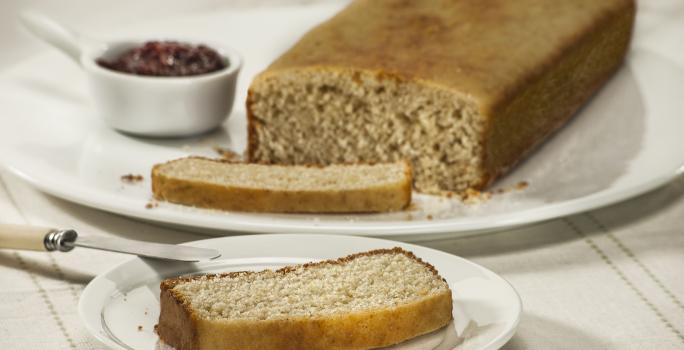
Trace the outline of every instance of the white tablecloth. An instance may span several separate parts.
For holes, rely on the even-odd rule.
[[[614,206],[537,225],[498,233],[461,239],[450,239],[421,243],[427,246],[465,257],[485,266],[507,278],[521,295],[525,311],[518,331],[505,349],[684,349],[684,202],[684,179],[681,178],[654,192]],[[0,349],[102,349],[101,345],[88,335],[78,318],[76,305],[81,291],[93,276],[128,258],[119,254],[80,249],[76,252],[53,254],[0,250]],[[5,171],[0,171],[0,221],[72,228],[95,235],[121,235],[163,242],[176,243],[205,237],[139,222],[67,202],[39,192]],[[217,1],[153,1],[140,5],[136,1],[98,2],[75,0],[65,7],[62,2],[10,0],[0,4],[0,44],[2,48],[0,63],[5,65],[16,61],[40,48],[11,25],[16,10],[28,4],[63,18],[79,20],[82,26],[95,26],[143,17],[159,7],[162,15],[188,11],[200,11],[227,4]],[[640,3],[639,37],[644,46],[667,56],[684,66],[684,0],[647,0]],[[676,14],[676,20],[662,20],[664,12]],[[257,2],[239,1],[243,5]]]

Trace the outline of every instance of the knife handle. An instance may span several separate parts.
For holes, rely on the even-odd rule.
[[[0,224],[0,248],[41,251],[55,251],[53,250],[68,251],[73,249],[73,243],[76,239],[77,235],[75,231],[71,230],[59,230],[43,227],[26,225]]]

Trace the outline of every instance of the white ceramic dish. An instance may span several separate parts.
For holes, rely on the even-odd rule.
[[[636,41],[624,67],[572,122],[494,187],[511,188],[521,181],[529,182],[528,188],[494,196],[482,205],[467,206],[455,200],[417,195],[413,209],[407,212],[370,215],[287,215],[227,213],[163,204],[153,209],[144,208],[150,199],[149,171],[153,164],[189,154],[215,156],[213,145],[242,151],[246,141],[244,108],[240,102],[224,128],[198,138],[174,141],[134,138],[112,131],[91,111],[85,82],[78,69],[61,55],[51,52],[31,58],[5,72],[0,79],[0,103],[5,111],[0,114],[0,162],[40,189],[71,201],[135,218],[222,234],[233,232],[326,232],[369,235],[400,236],[404,239],[430,239],[441,235],[458,236],[528,224],[588,210],[620,201],[653,189],[671,180],[681,172],[684,161],[684,119],[680,117],[684,104],[684,70],[670,61],[643,49]],[[245,55],[245,67],[238,83],[237,101],[244,101],[250,80],[309,28],[339,10],[343,3],[233,10],[111,29],[111,37],[126,37],[134,33],[140,36],[194,36],[232,45]],[[134,185],[122,184],[120,176],[130,173],[146,175],[145,182]],[[251,28],[248,36],[244,34],[244,28]]]
[[[99,66],[96,62],[96,58],[114,59],[127,50],[141,46],[150,39],[125,41],[109,43],[107,47],[91,49],[84,54],[81,63],[88,77],[88,85],[99,114],[107,124],[113,128],[130,134],[157,137],[185,137],[200,134],[217,128],[228,118],[233,107],[237,78],[242,62],[239,53],[227,46],[195,39],[166,38],[161,40],[177,40],[195,45],[205,44],[217,51],[226,61],[226,68],[216,72],[196,76],[182,77],[146,77],[115,72]]]
[[[146,260],[136,258],[126,262],[94,278],[82,293],[79,305],[79,313],[88,331],[102,343],[113,349],[157,350],[158,339],[153,330],[159,316],[159,282],[164,278],[186,274],[232,271],[259,270],[306,262],[318,259],[332,259],[358,252],[398,246],[413,252],[419,257],[433,264],[450,285],[454,296],[453,323],[446,329],[420,338],[413,342],[390,348],[394,350],[442,349],[473,349],[487,350],[500,348],[513,336],[520,318],[522,308],[520,298],[510,284],[489,270],[459,257],[435,250],[414,245],[370,238],[328,235],[253,235],[251,236],[227,237],[193,242],[189,245],[201,247],[211,247],[220,251],[224,260],[207,263],[175,263]]]
[[[223,44],[194,39],[148,37],[144,39],[135,39],[100,42],[85,39],[46,17],[35,13],[24,13],[22,17],[24,25],[39,37],[64,53],[80,65],[88,80],[88,86],[98,115],[111,127],[130,134],[156,137],[168,137],[191,136],[215,129],[227,119],[233,106],[237,79],[242,63],[241,56],[233,49]],[[178,77],[152,77],[116,72],[102,67],[95,61],[102,59],[113,61],[127,51],[140,46],[151,40],[175,40],[194,45],[205,44],[217,51],[224,60],[226,67],[216,72],[194,76]]]

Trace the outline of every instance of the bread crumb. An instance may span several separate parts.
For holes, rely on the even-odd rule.
[[[145,205],[146,210],[147,209],[152,209],[158,207],[158,202],[151,201],[149,202]]]
[[[142,325],[138,325],[137,329],[139,330],[137,331],[142,331],[143,330],[143,326]]]
[[[470,188],[466,189],[463,193],[457,194],[463,202],[467,204],[478,204],[490,199],[492,195],[499,194],[504,194],[515,190],[520,191],[528,187],[529,183],[526,181],[521,181],[512,187],[505,187],[489,190],[491,191],[481,191]],[[443,192],[447,198],[451,198],[454,193],[452,192]]]
[[[427,219],[429,220],[433,220],[433,216],[431,215],[427,215]]]
[[[142,175],[136,174],[127,174],[121,176],[121,181],[125,183],[131,184],[140,182],[144,180],[144,178]]]
[[[507,193],[516,190],[520,191],[525,189],[529,186],[529,182],[527,181],[521,181],[511,187],[505,188],[507,187],[499,188],[493,191],[493,193],[500,194]]]
[[[220,147],[218,146],[214,146],[213,148],[215,152],[219,154],[223,159],[230,161],[242,161],[243,157],[239,154],[229,149]]]
[[[464,203],[469,204],[478,204],[483,202],[491,198],[491,193],[484,191],[480,191],[470,188],[469,188],[460,196]]]
[[[518,183],[517,183],[515,187],[518,190],[522,190],[528,187],[529,185],[530,184],[526,181],[522,181]]]

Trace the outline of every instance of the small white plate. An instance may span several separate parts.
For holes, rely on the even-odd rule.
[[[485,268],[459,257],[421,246],[378,239],[348,236],[279,234],[216,238],[188,243],[192,246],[218,248],[223,259],[206,263],[181,263],[135,258],[120,265],[100,275],[91,281],[82,293],[79,305],[79,314],[89,332],[102,343],[113,349],[153,350],[159,348],[158,339],[153,330],[159,315],[159,284],[162,279],[187,274],[256,270],[279,267],[322,259],[333,259],[362,251],[399,246],[412,252],[435,267],[446,280],[453,292],[454,302],[453,316],[455,321],[444,329],[389,349],[398,350],[498,349],[512,337],[520,319],[522,308],[520,298],[511,285],[499,276]]]
[[[111,130],[92,112],[83,75],[74,64],[57,52],[51,52],[28,59],[0,76],[0,150],[0,163],[42,190],[62,198],[96,208],[140,219],[222,234],[233,232],[292,233],[333,233],[390,236],[416,240],[448,235],[452,237],[513,227],[581,212],[627,199],[655,188],[671,180],[681,172],[684,161],[684,117],[684,70],[667,59],[640,48],[643,44],[635,42],[624,67],[571,122],[493,188],[512,188],[521,181],[529,182],[529,188],[496,195],[481,205],[465,205],[455,200],[416,194],[413,209],[405,212],[367,215],[290,215],[231,213],[196,209],[167,204],[151,209],[144,208],[151,198],[149,174],[153,164],[188,155],[216,156],[212,146],[221,146],[241,152],[246,142],[244,105],[238,102],[234,113],[221,130],[194,139],[158,140],[130,137]],[[161,21],[152,21],[113,28],[106,34],[116,37],[194,37],[235,47],[246,59],[238,84],[237,101],[244,101],[249,81],[308,29],[338,11],[344,1],[314,5],[220,11]],[[135,185],[122,184],[120,177],[129,173],[145,175],[145,181]]]

